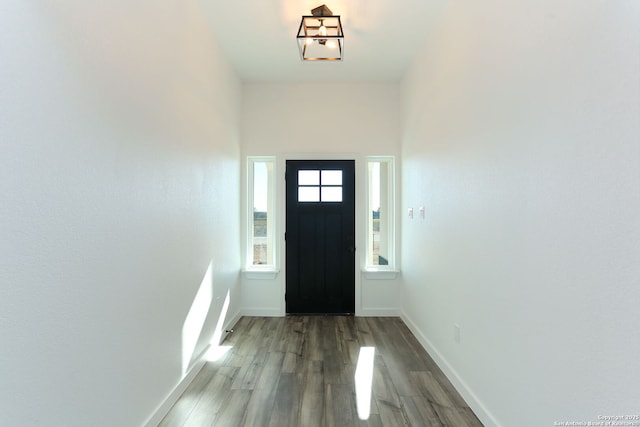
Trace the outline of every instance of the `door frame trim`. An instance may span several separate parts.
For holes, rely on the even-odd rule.
[[[285,218],[287,238],[284,254],[285,262],[294,261],[292,265],[285,265],[285,283],[286,295],[290,297],[285,302],[285,310],[287,314],[306,313],[329,314],[355,314],[355,290],[356,272],[358,267],[356,245],[356,187],[355,176],[356,162],[352,159],[328,159],[324,158],[320,160],[296,159],[286,160],[286,169],[287,179],[285,183],[286,191],[285,195],[286,207]],[[323,221],[314,225],[324,227],[331,216],[339,215],[341,227],[346,227],[339,235],[326,230],[327,235],[331,235],[335,238],[339,236],[339,246],[333,254],[339,254],[339,263],[342,267],[335,266],[339,273],[337,278],[346,282],[341,287],[335,288],[335,282],[324,282],[326,286],[332,289],[330,297],[326,300],[322,298],[309,300],[304,298],[306,294],[300,274],[293,283],[289,283],[288,274],[302,271],[300,265],[294,263],[301,260],[300,251],[305,244],[300,239],[303,233],[300,228],[289,230],[289,225],[302,226],[305,214],[322,217]],[[310,169],[316,170],[340,170],[343,174],[340,189],[343,195],[340,203],[322,202],[320,198],[321,191],[318,195],[318,200],[311,203],[298,203],[299,182],[293,171]],[[326,185],[320,180],[317,184],[322,188]],[[341,296],[337,297],[334,293],[340,289]],[[289,213],[296,213],[293,217],[289,219]],[[344,270],[352,270],[352,275]],[[345,245],[352,246],[349,251]],[[334,259],[333,255],[327,258]],[[324,274],[331,275],[330,271]]]
[[[365,243],[363,240],[366,235],[366,225],[362,219],[365,218],[366,210],[366,173],[362,172],[366,165],[366,156],[350,152],[344,153],[295,153],[284,153],[276,155],[277,162],[276,167],[281,173],[276,177],[277,193],[277,210],[281,213],[278,218],[278,228],[283,231],[277,240],[278,250],[281,255],[280,273],[281,277],[279,293],[280,297],[280,311],[284,317],[286,313],[285,295],[286,291],[286,260],[284,234],[286,230],[286,192],[285,173],[287,160],[354,160],[355,174],[355,235],[356,249],[354,275],[355,291],[355,316],[362,316],[362,284],[360,271],[364,261],[363,252]]]

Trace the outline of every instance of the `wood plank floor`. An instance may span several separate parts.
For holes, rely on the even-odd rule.
[[[162,427],[175,426],[201,427],[206,426],[264,426],[268,427],[299,426],[429,426],[475,427],[482,425],[440,370],[399,318],[373,318],[334,316],[292,316],[280,318],[242,317],[222,345],[232,347],[222,358],[214,362],[208,362],[161,423]],[[369,403],[369,415],[363,421],[358,411],[355,375],[361,347],[374,347],[373,368],[362,368],[358,373],[368,374],[372,381]]]

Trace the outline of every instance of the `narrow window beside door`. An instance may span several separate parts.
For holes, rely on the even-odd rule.
[[[370,157],[367,162],[368,202],[368,215],[367,222],[368,226],[367,241],[367,258],[366,267],[370,270],[395,270],[395,237],[394,214],[395,205],[394,200],[394,164],[393,157]]]
[[[275,184],[274,179],[275,159],[271,157],[249,157],[247,164],[248,199],[247,204],[247,239],[246,270],[254,270],[275,269],[276,262],[275,237]]]

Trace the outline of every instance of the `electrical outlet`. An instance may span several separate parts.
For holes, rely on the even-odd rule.
[[[420,219],[423,220],[425,219],[425,207],[423,206],[419,208]]]
[[[408,208],[408,215],[409,219],[413,219],[414,215],[413,210],[413,208]]]
[[[460,344],[461,338],[461,332],[460,327],[458,324],[454,324],[454,341],[458,344]]]

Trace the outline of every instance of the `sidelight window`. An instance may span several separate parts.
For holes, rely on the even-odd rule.
[[[395,270],[395,237],[394,214],[395,205],[394,200],[394,157],[369,157],[367,163],[367,181],[368,185],[367,222],[368,227],[367,238],[367,268],[374,270]]]
[[[275,256],[275,226],[276,222],[275,209],[275,182],[274,178],[275,158],[271,157],[249,157],[247,165],[248,198],[247,203],[248,210],[247,214],[247,269],[274,269],[276,261]]]

